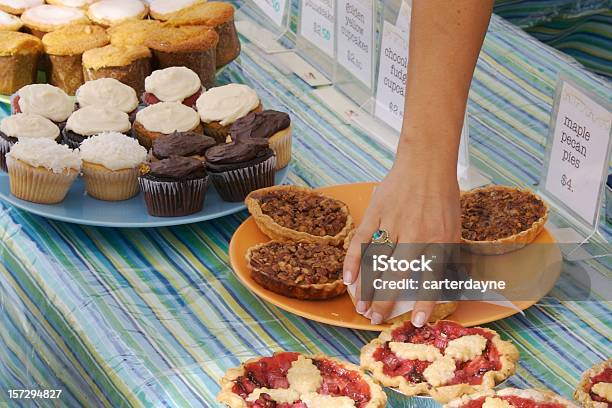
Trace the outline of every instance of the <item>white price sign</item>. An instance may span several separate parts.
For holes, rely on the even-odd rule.
[[[286,9],[286,0],[253,0],[256,5],[276,24],[279,26],[282,26],[285,13]]]
[[[339,64],[369,88],[372,86],[373,9],[372,0],[339,0],[337,9],[338,17],[338,22],[337,57]]]
[[[334,45],[335,29],[334,0],[302,0],[302,4],[300,30],[301,35],[316,47],[330,57],[334,58]]]
[[[570,82],[563,80],[557,93],[557,113],[552,124],[552,128],[548,151],[548,164],[545,175],[545,191],[562,203],[566,207],[571,210],[591,227],[596,227],[601,194],[608,165],[608,153],[610,148],[612,121],[612,111]]]
[[[376,95],[375,115],[380,119],[398,131],[401,131],[403,121],[405,98],[405,92],[407,76],[408,52],[409,37],[408,32],[402,30],[385,20],[383,27],[383,34],[381,46],[379,72]]]

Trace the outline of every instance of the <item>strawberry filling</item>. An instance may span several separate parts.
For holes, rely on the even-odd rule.
[[[421,328],[416,328],[409,322],[393,331],[391,335],[393,342],[406,342],[432,345],[437,348],[443,353],[449,341],[468,335],[481,335],[488,340],[483,354],[471,360],[464,362],[456,362],[456,369],[454,377],[447,385],[464,383],[474,385],[482,384],[483,375],[487,372],[501,369],[500,355],[498,351],[491,341],[493,334],[478,328],[466,328],[456,323],[443,321],[431,326],[425,326]],[[412,383],[418,383],[426,381],[423,375],[424,370],[432,363],[426,361],[401,359],[390,350],[388,343],[374,351],[374,360],[383,362],[383,372],[390,376],[402,376]]]
[[[19,103],[20,97],[19,95],[16,95],[12,98],[11,103],[13,114],[23,113],[22,112]]]
[[[595,401],[606,403],[608,404],[608,408],[612,408],[612,401],[609,401],[596,394],[590,391],[594,384],[603,382],[608,383],[612,383],[612,368],[605,368],[602,372],[595,376],[591,378],[588,388],[589,393],[592,400]]]
[[[287,373],[293,361],[297,360],[299,354],[290,352],[284,352],[271,357],[266,357],[245,366],[245,374],[235,380],[232,392],[246,399],[256,388],[283,389],[289,388]],[[323,380],[320,388],[317,392],[322,395],[338,396],[345,396],[354,400],[356,407],[362,408],[371,400],[370,387],[357,371],[348,370],[331,360],[313,360],[313,364],[319,369]],[[267,394],[261,394],[257,401],[247,402],[247,406],[251,408],[308,408],[302,401],[296,401],[289,403],[277,403]]]
[[[143,101],[146,105],[153,105],[161,102],[161,100],[151,93],[145,92],[142,97]],[[183,104],[189,107],[195,106],[197,99],[202,95],[202,88],[198,92],[182,101]]]
[[[565,408],[565,405],[557,403],[543,402],[539,402],[529,399],[516,396],[499,396],[495,397],[505,400],[513,406],[517,408]],[[472,400],[462,405],[461,408],[481,408],[485,400],[485,396],[477,399]]]

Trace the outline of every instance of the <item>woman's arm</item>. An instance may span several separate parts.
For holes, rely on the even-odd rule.
[[[351,243],[344,264],[344,281],[348,284],[358,281],[361,256],[361,244],[371,242],[373,231],[385,229],[394,243],[451,243],[460,241],[460,210],[457,165],[460,137],[470,84],[492,11],[493,0],[413,0],[406,101],[402,132],[394,165],[375,193],[366,214]],[[376,302],[358,301],[356,310],[371,319],[373,324],[381,324],[388,316],[395,302]],[[412,322],[419,327],[426,323],[433,307],[434,302],[418,302],[412,315]]]

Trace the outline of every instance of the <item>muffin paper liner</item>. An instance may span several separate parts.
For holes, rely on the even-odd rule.
[[[90,197],[105,201],[122,201],[132,198],[138,194],[140,190],[138,182],[139,172],[138,168],[114,171],[103,168],[100,166],[84,163],[82,171],[87,193]]]
[[[1,137],[0,138],[0,170],[6,172],[8,171],[7,166],[6,159],[6,155],[10,150],[13,144],[7,140]]]
[[[272,156],[264,162],[245,168],[216,173],[209,172],[212,179],[213,184],[224,201],[233,202],[242,202],[250,192],[263,188],[275,185],[275,175],[276,157]]]
[[[78,176],[79,172],[73,169],[67,170],[61,173],[55,173],[50,170],[39,167],[33,167],[18,160],[13,159],[9,157],[7,161],[11,193],[16,197],[23,200],[41,204],[56,204],[64,200],[70,188]]]
[[[278,132],[269,138],[269,143],[270,147],[276,154],[276,170],[282,169],[288,165],[291,159],[292,155],[292,131],[291,127]]]
[[[138,181],[143,192],[148,211],[150,215],[160,217],[173,217],[184,216],[196,213],[202,210],[204,202],[208,179],[208,177],[195,180],[178,181],[174,182],[151,180],[141,176]]]

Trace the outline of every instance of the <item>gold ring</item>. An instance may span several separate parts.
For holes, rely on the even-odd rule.
[[[382,229],[379,229],[373,233],[371,243],[376,244],[384,244],[393,247],[394,245],[393,241],[390,239],[389,234],[386,230]]]

